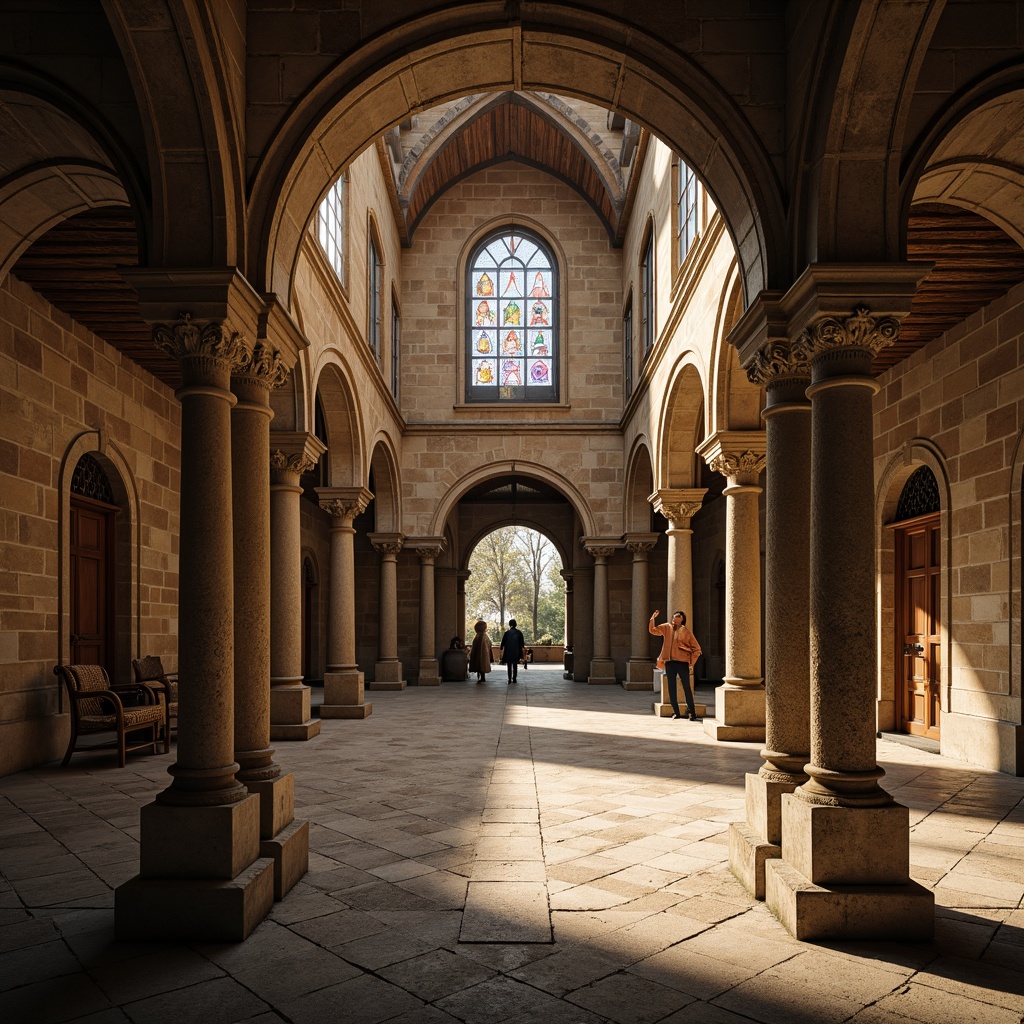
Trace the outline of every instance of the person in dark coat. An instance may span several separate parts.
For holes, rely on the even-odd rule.
[[[517,683],[517,669],[525,648],[525,639],[523,634],[516,626],[516,619],[509,619],[509,627],[504,634],[501,641],[501,662],[506,664],[509,684]]]

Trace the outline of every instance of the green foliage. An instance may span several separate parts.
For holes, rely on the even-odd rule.
[[[472,625],[478,618],[488,621],[493,641],[497,642],[509,618],[515,618],[528,643],[540,643],[536,638],[545,634],[564,637],[564,584],[559,574],[561,566],[554,546],[537,531],[521,527],[504,527],[490,533],[479,542],[469,561],[470,576],[466,586],[467,614],[467,635],[472,635]]]

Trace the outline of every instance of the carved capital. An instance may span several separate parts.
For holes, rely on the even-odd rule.
[[[645,555],[649,552],[656,546],[659,535],[652,533],[637,533],[625,535],[625,548],[635,556],[638,555]]]
[[[389,534],[377,533],[372,533],[367,535],[372,547],[384,558],[395,558],[403,547],[403,535],[393,533]]]
[[[443,543],[417,543],[413,549],[423,562],[431,562],[442,554],[445,547]]]
[[[886,315],[874,317],[866,307],[858,307],[852,315],[844,319],[832,316],[825,316],[812,322],[801,335],[800,341],[807,346],[810,360],[824,353],[841,349],[850,349],[867,353],[874,357],[883,348],[894,343],[898,339],[900,321],[897,317]]]
[[[752,361],[746,368],[746,374],[751,383],[764,387],[781,380],[810,377],[811,343],[805,334],[791,341],[779,338],[771,339],[758,349]]]
[[[189,369],[200,378],[205,371],[212,374],[220,374],[238,364],[244,350],[242,337],[222,320],[196,322],[189,313],[184,313],[176,323],[155,323],[152,329],[152,339],[157,346],[178,360],[184,370]]]
[[[262,342],[258,342],[252,346],[242,345],[239,360],[235,365],[232,372],[232,380],[240,379],[268,390],[280,387],[285,383],[290,372],[289,368],[284,362],[281,353]]]
[[[365,488],[316,488],[320,507],[336,520],[341,520],[342,525],[346,524],[350,525],[353,520],[366,509],[373,498],[372,492]]]
[[[276,449],[270,453],[270,464],[272,470],[291,472],[300,474],[312,471],[319,459],[305,452],[293,453],[286,453]]]
[[[586,545],[586,551],[596,560],[604,560],[613,556],[616,548],[612,546],[602,545]]]
[[[747,450],[743,452],[735,452],[721,451],[708,461],[709,468],[725,477],[749,476],[756,477],[764,468],[766,464],[766,454]]]
[[[670,521],[673,528],[686,528],[692,516],[700,510],[706,489],[702,488],[665,488],[654,492],[647,498],[654,508]]]

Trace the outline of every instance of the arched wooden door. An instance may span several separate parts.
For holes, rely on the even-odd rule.
[[[118,507],[113,503],[108,482],[96,460],[86,454],[80,461],[73,478],[70,505],[70,654],[71,664],[98,664],[105,668],[112,679],[116,678],[114,630],[114,590],[116,578],[115,549],[115,529]]]
[[[908,480],[901,495],[894,531],[895,577],[896,704],[899,728],[906,733],[938,739],[940,734],[941,700],[941,571],[941,535],[938,490],[934,476],[927,467],[920,467]]]

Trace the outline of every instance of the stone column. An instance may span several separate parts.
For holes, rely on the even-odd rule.
[[[458,625],[458,634],[465,645],[470,632],[470,628],[467,623],[467,611],[466,584],[471,574],[469,570],[460,570],[457,574],[456,616]]]
[[[668,575],[667,596],[663,618],[670,619],[676,610],[683,610],[688,618],[688,625],[696,633],[702,624],[695,622],[693,614],[692,567],[692,530],[690,524],[691,519],[701,508],[706,489],[702,488],[660,489],[649,497],[654,508],[669,521],[669,529],[665,532],[668,539]]]
[[[372,713],[372,704],[364,703],[364,676],[356,664],[355,647],[355,612],[354,519],[366,509],[373,496],[366,488],[316,488],[321,507],[331,516],[328,649],[324,702],[320,710],[321,718],[364,719]]]
[[[584,547],[594,560],[593,593],[593,652],[588,679],[590,685],[616,684],[615,663],[610,655],[608,584],[608,562],[619,545],[600,538],[584,539]]]
[[[235,646],[234,681],[234,738],[238,780],[260,798],[260,848],[262,856],[275,859],[275,899],[281,899],[308,869],[308,821],[294,821],[294,776],[275,763],[270,742],[271,539],[270,534],[270,471],[267,454],[272,413],[269,401],[270,388],[282,385],[289,374],[279,352],[257,341],[233,372],[230,385],[237,400],[231,414],[231,444],[234,552],[234,624]]]
[[[716,718],[704,720],[704,731],[710,737],[721,740],[765,741],[765,703],[761,659],[760,535],[758,497],[761,492],[758,480],[765,463],[765,438],[763,432],[718,432],[702,444],[698,451],[712,470],[726,476],[726,518],[726,660],[724,684],[716,689]]]
[[[302,632],[301,475],[313,469],[327,448],[312,434],[304,432],[275,432],[270,435],[271,608],[271,678],[270,707],[272,740],[307,740],[321,733],[321,720],[311,718],[311,690],[302,680]]]
[[[407,682],[403,679],[403,666],[398,657],[397,564],[397,557],[402,547],[403,535],[398,533],[375,533],[367,535],[373,547],[380,555],[378,628],[378,660],[375,664],[375,680],[367,688],[385,690],[404,690]]]
[[[765,388],[768,397],[763,415],[766,426],[765,678],[766,716],[765,761],[758,773],[746,774],[746,821],[730,825],[730,867],[756,899],[765,899],[765,861],[781,856],[781,797],[808,780],[803,768],[809,759],[810,673],[809,648],[810,524],[810,476],[811,442],[810,403],[804,394],[811,379],[806,347],[799,339],[791,345],[785,338],[775,338],[760,347],[746,371],[751,381]],[[736,332],[746,324],[758,330],[765,314],[762,310],[757,318],[748,313],[730,339],[737,345]]]
[[[794,287],[812,293],[798,307],[811,312],[800,337],[810,355],[812,422],[810,567],[811,741],[806,783],[782,798],[782,858],[766,863],[766,903],[797,939],[926,939],[933,933],[933,893],[909,879],[909,812],[878,785],[883,773],[876,763],[876,657],[874,575],[874,498],[872,397],[878,387],[871,374],[873,356],[898,335],[897,311],[904,315],[922,272],[911,265],[889,267],[811,267]],[[858,293],[868,290],[860,275],[869,270],[879,275],[882,312],[849,308],[850,277]],[[830,271],[845,272],[837,290],[822,277]]]
[[[197,320],[186,314],[175,324],[155,324],[153,341],[181,362],[182,384],[175,394],[181,404],[181,467],[179,576],[179,706],[177,752],[170,786],[141,810],[140,873],[115,892],[115,927],[119,940],[171,939],[238,941],[246,937],[271,908],[274,892],[273,861],[260,857],[260,797],[251,794],[234,776],[239,767],[234,758],[234,579],[232,523],[231,408],[230,374],[243,355],[242,340],[226,316],[235,302],[243,324],[247,312],[255,324],[258,297],[231,273],[201,283],[216,291],[216,298],[198,308],[221,308],[217,319]],[[180,297],[165,279],[149,273],[140,277],[160,295],[156,307],[180,306]],[[140,286],[144,317],[148,305]]]
[[[443,538],[419,538],[412,542],[421,560],[420,581],[420,603],[419,668],[417,686],[438,686],[441,682],[439,671],[435,625],[435,599],[434,566],[435,559],[443,552],[445,544]]]
[[[565,583],[565,596],[564,600],[565,614],[565,634],[564,639],[566,652],[571,652],[571,658],[563,657],[563,678],[574,679],[574,664],[575,654],[573,641],[574,633],[574,572],[570,569],[563,569],[559,572]]]
[[[648,554],[655,547],[658,535],[650,533],[630,533],[625,536],[625,546],[632,554],[631,625],[631,652],[627,667],[626,679],[621,683],[626,690],[651,690],[655,663],[651,655],[651,638],[647,628],[650,615],[649,606],[650,596],[649,591]]]

